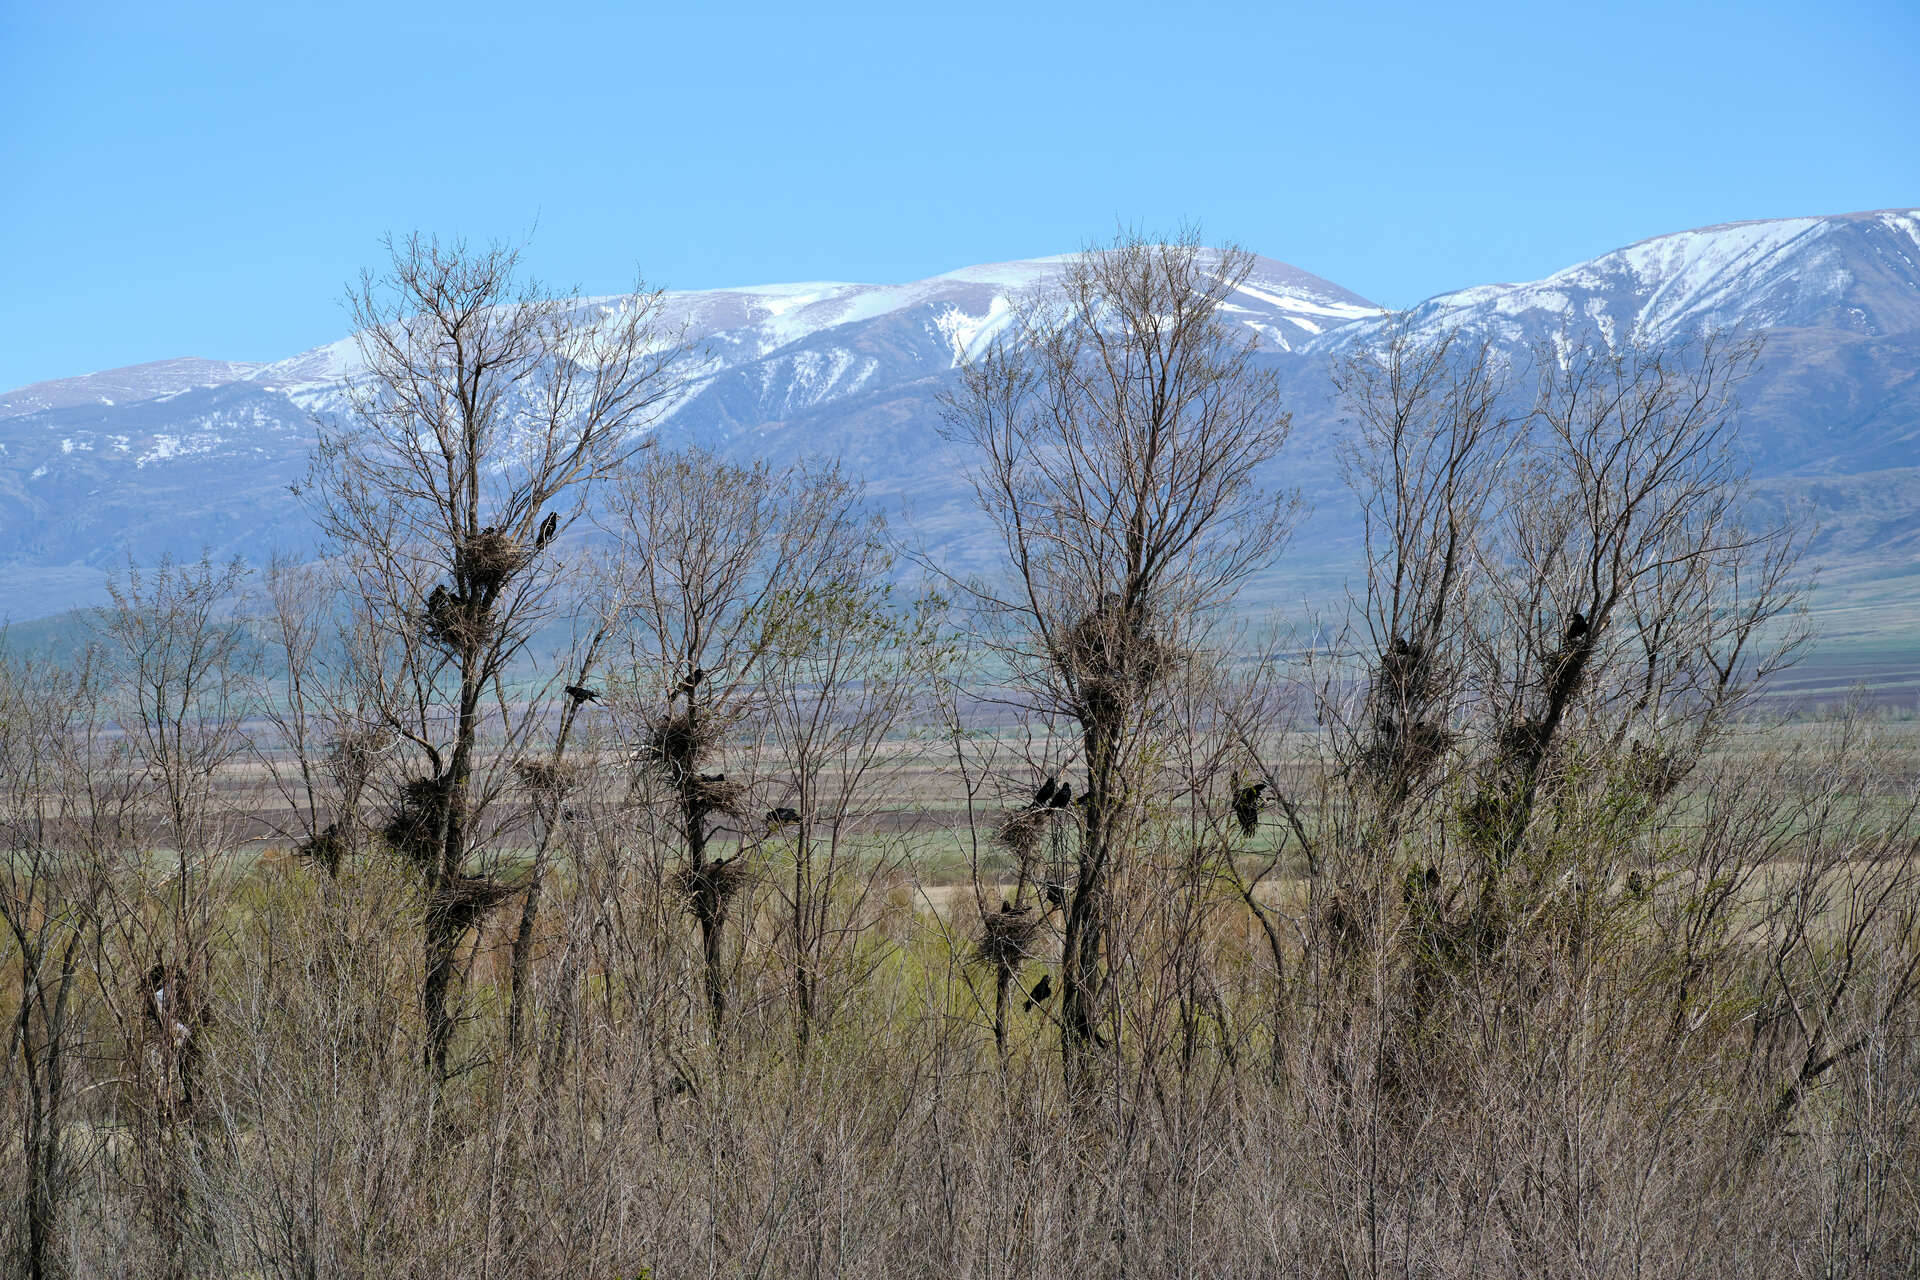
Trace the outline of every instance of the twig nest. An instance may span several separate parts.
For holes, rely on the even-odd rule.
[[[441,919],[460,930],[471,929],[497,906],[520,890],[523,885],[474,876],[460,876],[450,883],[431,890],[427,896],[426,907],[429,917]]]
[[[379,760],[391,746],[392,738],[388,733],[375,729],[352,729],[339,734],[329,746],[327,758],[330,771],[342,782],[350,785],[365,782],[377,768]]]
[[[1691,772],[1694,762],[1679,751],[1651,746],[1636,741],[1631,744],[1623,769],[1627,783],[1636,791],[1656,801],[1665,799]]]
[[[519,760],[514,763],[513,768],[521,783],[538,798],[555,802],[579,788],[582,780],[582,771],[576,763],[547,761]]]
[[[1404,725],[1397,723],[1390,717],[1384,717],[1375,725],[1375,738],[1362,754],[1362,765],[1369,773],[1383,779],[1397,775],[1410,779],[1425,777],[1457,739],[1457,735],[1441,725],[1425,720],[1415,720]]]
[[[528,563],[531,557],[531,550],[516,537],[489,527],[466,539],[458,546],[455,556],[456,574],[461,580],[486,597],[496,594],[510,577]]]
[[[339,868],[350,850],[350,841],[337,822],[330,822],[326,827],[298,843],[294,851],[296,855],[320,863],[330,875],[337,875]]]
[[[722,916],[728,903],[751,883],[752,871],[739,856],[710,861],[697,868],[690,865],[678,868],[669,877],[670,887],[684,899],[689,913],[697,919],[714,920]]]
[[[1118,593],[1107,592],[1069,627],[1064,638],[1064,658],[1082,698],[1097,716],[1118,711],[1128,702],[1163,681],[1175,668],[1180,657],[1175,649],[1153,633],[1149,609],[1141,602],[1128,607]]]
[[[1417,706],[1425,702],[1432,692],[1435,674],[1433,657],[1425,645],[1395,635],[1390,642],[1376,671],[1375,688],[1377,694],[1384,695],[1404,706]]]
[[[421,630],[429,640],[446,649],[456,651],[474,650],[483,646],[493,627],[493,614],[482,598],[446,591],[444,587],[436,587],[429,597],[421,618]]]
[[[649,720],[647,737],[640,745],[638,756],[640,761],[676,787],[696,780],[700,766],[718,744],[719,730],[705,717],[698,720],[689,712],[681,711],[666,714]]]
[[[1042,932],[1041,922],[1030,906],[1014,909],[1004,906],[999,911],[991,912],[984,917],[981,934],[974,946],[975,961],[1011,971],[1037,954],[1037,944]]]
[[[437,867],[440,851],[441,825],[451,798],[452,790],[450,780],[442,778],[418,777],[404,783],[396,805],[381,833],[386,842],[398,853],[422,869]]]
[[[995,841],[1013,853],[1023,864],[1032,860],[1038,852],[1040,840],[1046,830],[1052,811],[1032,806],[1011,811],[1004,815],[994,833]]]

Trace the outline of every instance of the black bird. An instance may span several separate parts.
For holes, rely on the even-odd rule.
[[[540,525],[536,537],[536,549],[542,548],[549,543],[557,531],[558,520],[557,512],[549,512]]]
[[[1565,643],[1570,644],[1575,643],[1587,635],[1589,631],[1589,622],[1583,613],[1576,611],[1571,613],[1565,633]]]
[[[582,686],[569,685],[564,688],[564,692],[571,698],[576,706],[588,701],[597,702],[601,700],[599,691]]]
[[[427,608],[429,615],[436,615],[443,611],[448,601],[449,597],[443,584],[436,584],[429,596],[427,602]]]
[[[1050,775],[1036,792],[1030,807],[1036,809],[1043,809],[1049,807],[1049,803],[1058,787],[1057,775]]]
[[[1052,992],[1050,973],[1043,975],[1039,982],[1033,987],[1023,1005],[1023,1010],[1030,1010],[1038,1003],[1043,1003],[1050,999]]]
[[[1262,781],[1246,785],[1236,785],[1233,798],[1233,811],[1244,835],[1251,837],[1257,831],[1262,794],[1267,787],[1267,783]]]
[[[1050,910],[1059,910],[1064,911],[1066,902],[1064,884],[1056,881],[1049,880],[1041,883],[1039,888]]]
[[[796,809],[786,806],[781,806],[769,810],[766,815],[767,826],[770,831],[786,826],[798,824],[801,820],[801,815]]]
[[[681,681],[679,685],[679,692],[690,695],[704,679],[706,674],[702,668],[694,667]]]
[[[1434,865],[1430,864],[1426,867],[1425,880],[1426,889],[1429,894],[1436,892],[1440,886],[1440,875]]]
[[[725,773],[700,773],[699,780],[706,783],[717,783],[724,782],[726,777]]]
[[[1047,807],[1054,810],[1066,809],[1072,800],[1072,788],[1070,783],[1061,783],[1051,797]]]

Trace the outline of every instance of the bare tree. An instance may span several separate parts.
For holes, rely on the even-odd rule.
[[[1795,620],[1806,587],[1797,570],[1804,539],[1791,525],[1754,530],[1743,519],[1750,490],[1747,469],[1734,444],[1739,388],[1758,356],[1757,342],[1708,333],[1674,347],[1569,338],[1536,352],[1539,381],[1526,454],[1504,496],[1488,609],[1476,631],[1476,677],[1489,699],[1486,728],[1492,747],[1469,818],[1470,834],[1488,852],[1483,871],[1496,875],[1524,841],[1555,754],[1575,718],[1598,745],[1639,753],[1633,767],[1659,800],[1666,797],[1757,687],[1803,651],[1807,632]]]
[[[736,466],[698,448],[653,455],[621,474],[609,518],[613,534],[630,559],[620,587],[628,661],[622,703],[645,775],[662,786],[675,813],[686,861],[675,877],[701,933],[707,1004],[716,1029],[726,1010],[724,935],[732,901],[748,876],[747,855],[767,826],[753,806],[748,779],[711,768],[739,729],[763,714],[774,694],[767,681],[773,670],[816,643],[833,607],[865,598],[878,554],[875,526],[861,507],[859,489],[833,468],[799,467],[777,472],[766,464]],[[709,850],[721,820],[730,820],[741,847],[731,856],[714,858]]]
[[[391,264],[383,276],[364,275],[350,296],[362,369],[347,380],[347,414],[323,420],[308,493],[322,529],[336,548],[370,640],[361,660],[377,668],[379,728],[404,742],[414,770],[394,803],[387,837],[420,870],[426,890],[425,1059],[435,1076],[445,1076],[453,1024],[448,1004],[457,946],[468,930],[523,884],[480,864],[489,806],[506,792],[511,759],[540,718],[540,702],[510,703],[501,683],[541,623],[555,616],[566,578],[555,541],[584,511],[593,485],[648,442],[641,433],[673,395],[681,345],[663,326],[660,294],[641,290],[613,303],[588,303],[517,281],[518,252],[498,246],[480,252],[417,237],[389,245]],[[482,753],[483,727],[497,750]]]
[[[0,919],[12,944],[10,974],[19,980],[5,1051],[9,1083],[17,1069],[25,1104],[15,1144],[23,1172],[15,1199],[25,1226],[18,1259],[21,1272],[36,1279],[58,1275],[60,1212],[71,1170],[68,1131],[85,1043],[86,988],[105,888],[100,861],[86,857],[76,833],[87,826],[89,790],[81,782],[91,761],[88,736],[73,732],[76,716],[92,715],[102,692],[100,654],[91,648],[64,664],[0,650],[0,844],[8,852],[0,864]]]
[[[1011,578],[1004,587],[971,583],[967,598],[998,637],[998,656],[1031,709],[1072,723],[1085,773],[1080,848],[1064,926],[1061,996],[1064,1051],[1072,1074],[1101,1035],[1112,877],[1142,795],[1142,755],[1158,724],[1159,696],[1200,628],[1281,548],[1295,520],[1298,499],[1260,491],[1253,474],[1280,450],[1291,428],[1253,334],[1235,326],[1221,309],[1254,265],[1244,250],[1206,250],[1191,233],[1167,244],[1129,236],[1072,260],[1053,290],[1031,301],[999,342],[964,370],[963,386],[945,402],[948,432],[974,454],[972,489],[998,534]]]
[[[1453,332],[1426,342],[1402,319],[1392,322],[1381,342],[1357,353],[1336,370],[1335,381],[1354,417],[1356,430],[1343,455],[1344,470],[1363,517],[1366,576],[1354,640],[1367,665],[1357,717],[1348,717],[1341,698],[1320,698],[1320,718],[1345,732],[1335,750],[1392,825],[1401,807],[1430,783],[1453,741],[1454,720],[1463,710],[1466,640],[1485,569],[1485,524],[1503,472],[1519,442],[1511,415],[1501,409],[1507,386],[1487,343]]]

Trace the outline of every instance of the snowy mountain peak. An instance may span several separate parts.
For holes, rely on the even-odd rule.
[[[227,361],[185,357],[151,362],[102,372],[31,384],[0,395],[0,419],[60,408],[133,404],[179,394],[193,389],[222,385],[249,376],[262,366]]]
[[[1517,340],[1548,325],[1592,325],[1611,339],[1636,336],[1665,343],[1702,328],[1833,328],[1872,336],[1920,329],[1920,211],[1892,209],[1840,215],[1735,222],[1653,237],[1569,267],[1534,282],[1480,286],[1437,296],[1411,309],[1418,329],[1434,331],[1460,326],[1502,340]],[[1364,325],[1342,336],[1345,341],[1363,336]]]
[[[1571,323],[1665,342],[1701,325],[1746,327],[1769,335],[1764,366],[1746,390],[1741,439],[1762,475],[1863,473],[1912,466],[1920,407],[1920,211],[1890,211],[1729,224],[1643,240],[1529,283],[1489,285],[1438,296],[1415,309],[1416,324],[1481,331],[1503,345],[1549,340]],[[25,619],[99,597],[104,572],[132,555],[258,554],[266,547],[311,545],[313,523],[285,488],[304,472],[316,413],[332,411],[361,364],[352,338],[344,338],[268,365],[177,359],[34,385],[0,397],[0,614]],[[731,456],[779,461],[828,453],[865,478],[878,502],[915,508],[922,527],[969,539],[964,468],[939,435],[940,392],[953,385],[954,369],[1008,328],[1020,298],[1058,276],[1067,257],[977,265],[902,284],[811,281],[666,294],[666,323],[693,341],[684,388],[664,425],[675,437],[697,439]],[[1379,308],[1350,291],[1278,261],[1258,258],[1222,313],[1257,336],[1297,423],[1279,483],[1300,484],[1329,512],[1343,510],[1334,462],[1342,419],[1324,356],[1378,332]],[[1352,533],[1329,514],[1316,554],[1332,555]],[[610,315],[630,300],[618,295],[580,301],[587,313]]]

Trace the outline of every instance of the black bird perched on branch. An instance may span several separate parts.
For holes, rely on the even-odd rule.
[[[1070,783],[1061,783],[1051,796],[1047,808],[1055,810],[1061,810],[1067,808],[1072,801],[1072,788]]]
[[[801,820],[801,815],[796,809],[786,806],[781,806],[769,810],[766,815],[766,820],[769,831],[773,831],[785,826],[798,824]]]
[[[557,531],[558,519],[557,512],[549,512],[545,517],[539,527],[536,536],[536,549],[541,549],[551,541]]]
[[[1050,775],[1036,792],[1031,803],[1030,807],[1034,809],[1043,809],[1048,807],[1058,787],[1057,775]]]
[[[692,693],[705,678],[706,672],[701,667],[695,667],[680,681],[678,692],[691,696]]]
[[[600,701],[600,694],[598,690],[576,685],[567,685],[564,689],[565,694],[571,698],[576,706],[588,701],[595,702]]]
[[[1030,1010],[1038,1003],[1043,1003],[1049,999],[1052,993],[1051,980],[1051,975],[1047,972],[1032,989],[1024,1003],[1023,1010]]]
[[[1264,781],[1248,784],[1242,784],[1237,773],[1233,781],[1233,812],[1244,835],[1251,837],[1257,829],[1262,795],[1268,784]]]
[[[1040,883],[1039,888],[1050,910],[1065,910],[1066,898],[1065,892],[1066,886],[1058,881],[1048,880]]]
[[[1565,633],[1565,643],[1570,644],[1576,643],[1587,635],[1589,631],[1589,623],[1584,614],[1575,610],[1570,616]]]

